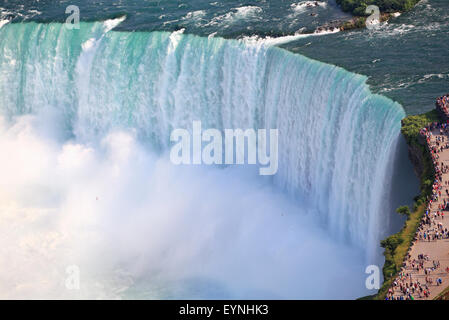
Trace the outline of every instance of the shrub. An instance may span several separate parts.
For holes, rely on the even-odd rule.
[[[404,205],[405,206],[400,206],[400,207],[396,209],[396,212],[407,217],[408,220],[410,218],[410,214],[411,214],[410,210],[408,206]]]

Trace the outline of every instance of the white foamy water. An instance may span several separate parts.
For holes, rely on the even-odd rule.
[[[116,27],[121,23],[126,20],[126,16],[121,16],[123,17],[114,18],[116,19],[111,19],[104,21],[105,32],[108,32]]]
[[[182,18],[187,20],[191,19],[196,20],[201,18],[205,16],[206,15],[206,11],[204,10],[198,10],[196,11],[189,12]]]
[[[11,21],[7,20],[0,20],[0,28],[1,28],[5,25]]]
[[[232,9],[231,11],[225,14],[214,17],[211,21],[204,25],[206,26],[215,25],[231,24],[244,19],[258,19],[260,15],[263,11],[260,7],[254,6],[243,6],[245,7],[240,7]]]
[[[291,42],[300,39],[315,36],[322,36],[339,32],[340,31],[338,28],[334,28],[330,30],[317,31],[313,33],[301,33],[299,32],[293,35],[284,36],[278,37],[269,37],[249,36],[242,39],[245,43],[252,44],[260,44],[264,45],[273,46],[279,45]]]
[[[327,7],[327,3],[326,2],[318,1],[302,1],[298,3],[291,4],[291,9],[296,13],[301,13],[311,9],[321,7],[321,8],[325,8]]]

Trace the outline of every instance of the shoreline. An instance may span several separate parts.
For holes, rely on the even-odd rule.
[[[404,226],[399,232],[388,237],[381,242],[381,246],[385,248],[384,254],[385,258],[385,263],[383,268],[384,282],[377,294],[372,296],[373,299],[384,299],[395,294],[395,287],[399,285],[398,275],[402,275],[401,282],[407,275],[412,283],[412,277],[423,277],[419,275],[420,267],[416,270],[409,265],[415,266],[416,260],[411,261],[412,255],[416,255],[416,250],[421,250],[434,252],[439,250],[441,246],[436,247],[434,244],[448,239],[445,238],[433,240],[430,244],[422,246],[423,240],[420,232],[423,228],[426,217],[426,210],[430,216],[433,203],[438,205],[438,197],[441,192],[443,180],[443,174],[438,161],[440,150],[435,146],[440,144],[430,138],[440,139],[444,135],[438,136],[438,128],[445,126],[449,118],[449,107],[440,103],[442,97],[437,99],[435,110],[419,115],[409,116],[403,119],[401,131],[408,145],[409,157],[413,165],[415,172],[420,180],[420,195],[416,196],[412,213],[407,206],[398,207],[397,212],[407,216]],[[441,292],[449,291],[448,285],[445,280],[437,293],[437,298]],[[423,265],[427,262],[420,259],[420,264],[425,271],[426,285],[427,289],[427,267]],[[440,277],[446,278],[449,274],[440,270]],[[445,158],[449,152],[442,148],[441,152],[446,153]],[[433,293],[426,298],[436,298]],[[430,134],[429,131],[434,131],[434,135]],[[437,258],[442,258],[439,252]],[[442,220],[437,223],[441,224]]]
[[[363,0],[336,0],[337,3],[341,10],[353,14],[352,18],[348,20],[340,21],[338,28],[343,31],[366,28],[366,19],[371,15],[366,13],[367,3]],[[403,0],[396,0],[396,3],[386,4],[382,1],[378,0],[372,0],[368,5],[374,5],[378,7],[380,11],[380,23],[389,21],[393,17],[398,17],[403,13],[411,10],[418,4],[420,0],[411,0],[411,2]]]

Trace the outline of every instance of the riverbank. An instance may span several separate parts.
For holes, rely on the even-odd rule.
[[[361,29],[366,27],[366,21],[367,17],[365,16],[356,16],[351,19],[343,22],[339,25],[339,29],[342,31],[346,31],[356,29]],[[396,13],[381,13],[380,16],[380,22],[385,22],[389,21],[390,18],[399,16],[401,14],[398,12]]]
[[[433,162],[435,177],[432,187],[431,195],[426,203],[425,213],[422,218],[413,239],[412,244],[406,255],[399,274],[388,291],[387,298],[403,300],[434,299],[446,287],[449,280],[449,220],[446,215],[449,208],[448,198],[449,194],[448,186],[449,180],[449,127],[445,122],[432,124],[421,130],[421,134],[425,137],[428,150]]]
[[[384,299],[394,279],[398,274],[415,235],[417,229],[425,210],[427,197],[430,196],[432,183],[434,179],[434,169],[432,165],[432,161],[423,140],[420,136],[420,130],[430,123],[441,121],[441,117],[435,109],[431,111],[420,115],[408,116],[402,120],[402,125],[401,132],[408,145],[409,157],[413,165],[416,174],[420,180],[420,194],[415,197],[415,201],[412,209],[402,229],[397,233],[390,236],[381,242],[381,245],[384,249],[385,263],[383,269],[384,282],[378,293],[375,297],[377,299]]]
[[[446,95],[437,99],[436,110],[420,115],[408,117],[402,120],[402,133],[406,140],[409,148],[409,155],[421,184],[421,194],[415,198],[413,213],[406,207],[399,208],[397,212],[407,215],[407,220],[402,230],[382,241],[381,245],[385,248],[384,283],[382,287],[374,298],[379,299],[391,298],[400,299],[430,299],[437,298],[444,299],[449,294],[444,289],[449,281],[449,242],[448,237],[449,219],[444,220],[444,212],[448,207],[448,203],[442,195],[443,185],[446,185],[446,194],[449,195],[447,188],[449,177],[448,165],[449,159],[448,128],[446,123],[449,118],[449,99]]]
[[[393,0],[389,1],[375,0],[336,0],[336,2],[344,12],[350,12],[354,17],[351,19],[340,23],[339,28],[342,31],[362,28],[366,28],[366,19],[370,14],[366,14],[366,9],[370,4],[379,7],[380,15],[380,22],[387,22],[390,18],[399,16],[402,13],[410,10],[421,0]]]

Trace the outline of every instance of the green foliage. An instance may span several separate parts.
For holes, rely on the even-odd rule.
[[[357,19],[355,23],[356,28],[361,28],[365,27],[366,19],[367,18],[362,17],[358,19]]]
[[[432,161],[425,147],[419,140],[419,133],[421,129],[433,122],[440,122],[441,118],[436,110],[431,111],[420,115],[409,116],[403,119],[401,131],[406,140],[408,145],[416,149],[420,149],[423,156],[423,166],[424,170],[420,178],[421,182],[421,192],[419,205],[425,202],[426,195],[430,195],[434,179],[434,174],[432,165]]]
[[[410,214],[411,214],[410,210],[408,206],[400,206],[400,207],[396,209],[396,212],[407,217],[408,220],[410,218]]]
[[[404,240],[401,238],[400,238],[398,234],[395,234],[381,241],[381,247],[388,249],[393,253],[399,244],[401,244]]]
[[[436,109],[431,111],[420,115],[408,116],[402,120],[402,125],[401,132],[406,139],[408,145],[419,144],[418,137],[420,130],[426,126],[430,123],[440,121],[440,118]]]
[[[414,198],[414,202],[413,211],[417,211],[420,206],[425,203],[426,198],[422,196],[424,195],[419,195]],[[422,193],[425,194],[427,194],[427,192]]]
[[[433,184],[431,180],[429,179],[425,179],[422,184],[422,188],[426,190],[429,190],[432,186]]]
[[[361,6],[356,7],[352,12],[355,16],[366,16],[369,14],[366,14],[366,8],[367,6],[363,3],[362,2]]]
[[[343,30],[348,30],[360,28],[364,28],[365,26],[366,18],[364,17],[357,17],[357,18],[347,21],[342,25]]]
[[[365,10],[368,5],[374,5],[378,6],[381,12],[395,12],[399,11],[402,12],[407,11],[413,8],[420,0],[336,0],[337,4],[341,6],[342,10],[346,12],[350,12],[357,16],[365,16],[370,15],[365,13]]]

